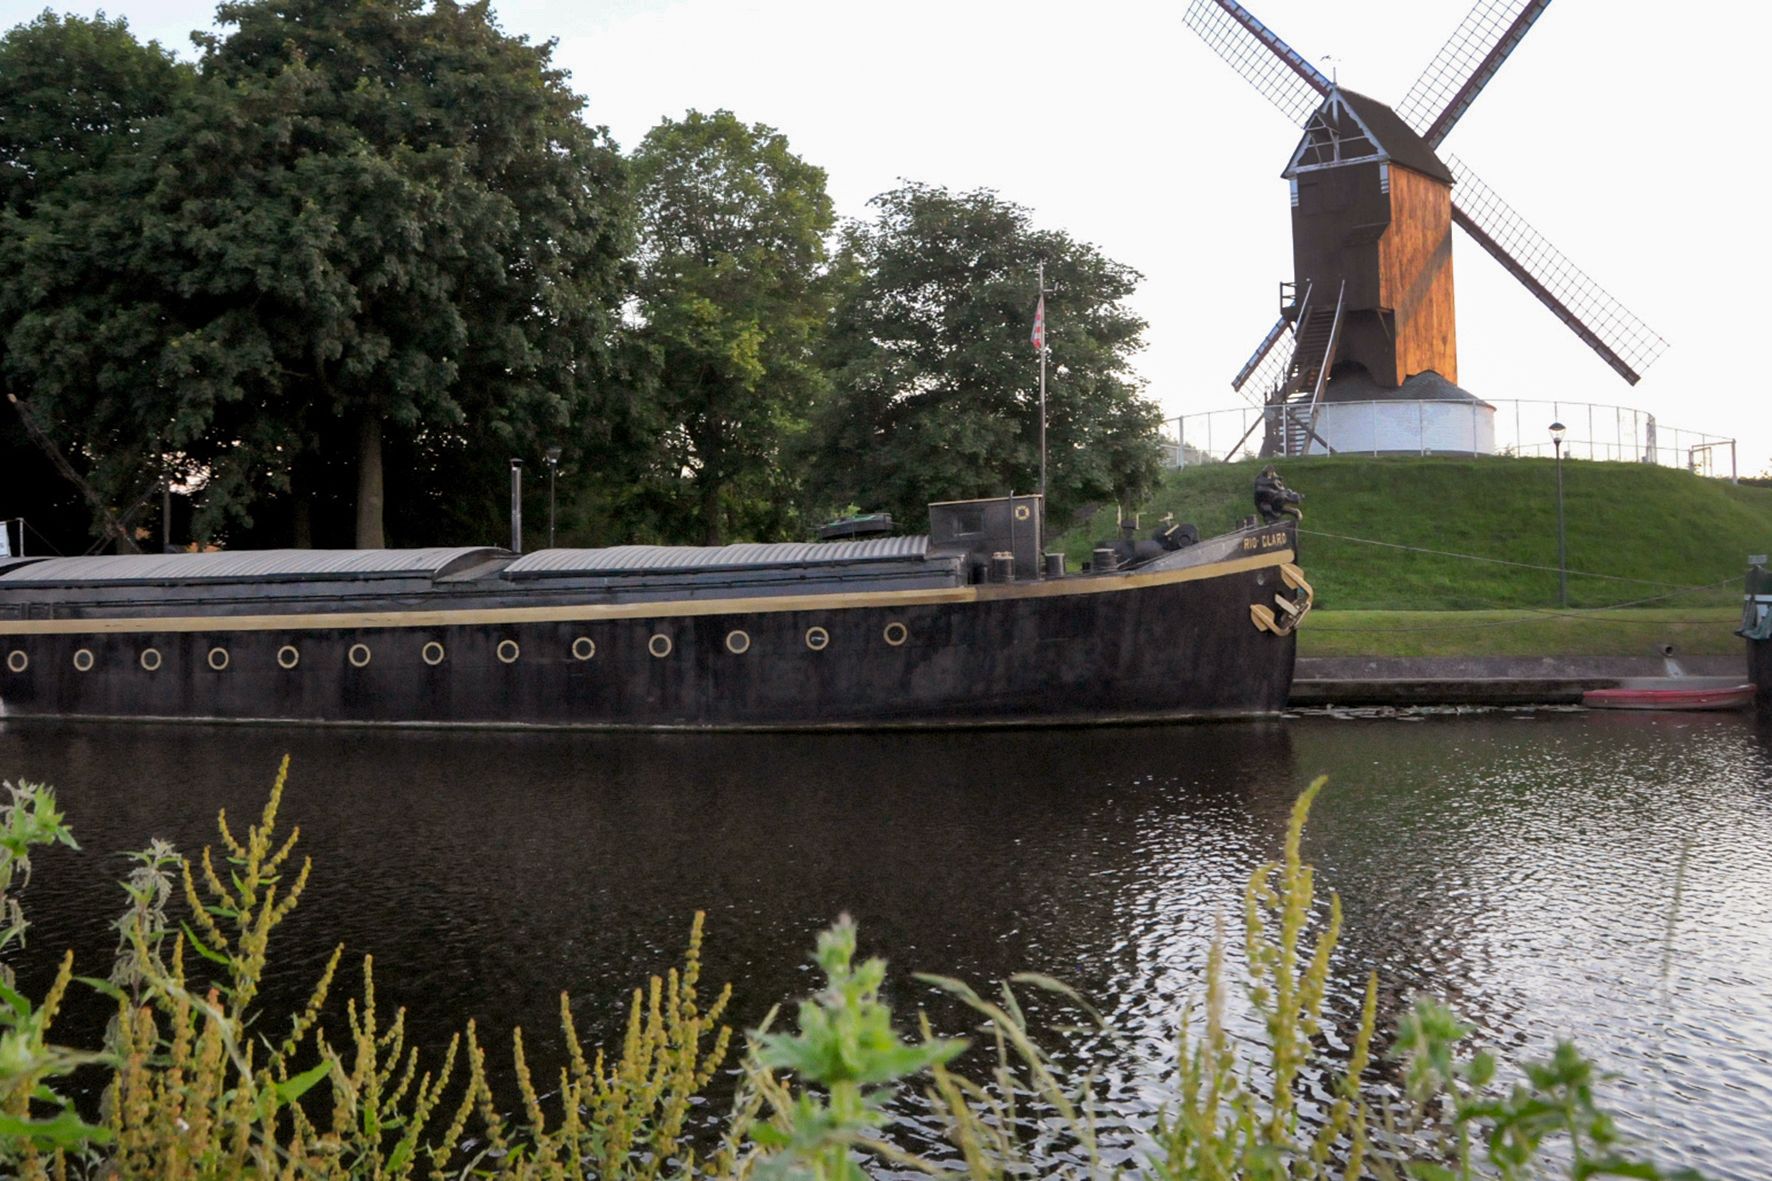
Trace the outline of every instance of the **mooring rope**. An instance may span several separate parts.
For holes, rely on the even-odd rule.
[[[1580,614],[1563,609],[1508,605],[1489,600],[1493,605],[1487,609],[1526,613],[1589,623],[1614,622],[1596,618],[1590,613],[1632,608],[1698,593],[1709,592],[1733,586],[1738,581],[1733,577],[1711,584],[1690,585],[1569,569],[1563,572],[1556,566],[1483,556],[1310,529],[1300,527],[1301,534],[1403,551],[1550,573],[1564,573],[1572,577],[1668,588],[1661,593],[1586,609]],[[1430,626],[1384,629],[1390,633],[1453,630],[1477,630],[1518,625],[1522,620],[1512,619],[1452,622],[1443,619]],[[1367,628],[1326,626],[1318,616],[1310,629],[1319,632],[1357,632],[1371,630]]]
[[[1413,552],[1457,558],[1472,561],[1555,573],[1559,572],[1559,567],[1462,553],[1307,529],[1300,527],[1297,533]],[[1703,587],[1567,569],[1568,576],[1601,580],[1626,582],[1685,590],[1710,589]]]
[[[1737,586],[1740,580],[1731,578],[1707,585],[1679,587],[1670,591],[1633,600],[1584,609],[1580,613],[1563,609],[1522,606],[1496,606],[1485,609],[1549,616],[1584,623],[1616,623],[1621,621],[1597,618],[1595,613],[1626,609],[1698,592],[1705,592]],[[1517,618],[1450,623],[1442,621],[1419,627],[1385,627],[1386,634],[1454,630],[1478,630],[1497,627],[1518,626],[1522,621]],[[1314,632],[1371,632],[1369,627],[1340,627],[1320,623],[1322,615],[1313,613],[1309,627]],[[1687,622],[1696,623],[1708,621],[1695,620],[1656,620],[1662,624]],[[1423,609],[1373,609],[1393,614]],[[1450,611],[1437,613],[1443,615],[1462,614]]]

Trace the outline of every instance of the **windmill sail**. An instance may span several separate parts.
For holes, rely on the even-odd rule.
[[[1255,378],[1254,389],[1264,396],[1284,379],[1290,359],[1290,349],[1277,349],[1290,321],[1283,315],[1272,327],[1231,382],[1233,390],[1247,394],[1244,389]]]
[[[1394,110],[1432,146],[1438,146],[1503,64],[1551,0],[1479,0]]]
[[[1530,225],[1453,155],[1443,157],[1458,181],[1453,191],[1453,220],[1498,261],[1631,385],[1638,383],[1642,372],[1667,348],[1667,341],[1625,308]]]
[[[1234,0],[1192,0],[1182,22],[1294,123],[1302,126],[1330,89],[1330,80]]]

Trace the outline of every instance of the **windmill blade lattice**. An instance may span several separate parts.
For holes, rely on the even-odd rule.
[[[1303,126],[1330,89],[1330,80],[1234,0],[1192,0],[1182,22],[1296,125]]]
[[[1458,181],[1453,191],[1453,219],[1630,384],[1636,384],[1642,372],[1667,349],[1667,342],[1622,305],[1514,211],[1455,156],[1443,157]]]
[[[1394,110],[1432,146],[1438,146],[1503,64],[1551,0],[1479,0]]]
[[[1233,388],[1256,406],[1264,405],[1273,391],[1281,387],[1288,373],[1293,349],[1291,342],[1284,339],[1290,322],[1283,315],[1267,333],[1231,383]]]

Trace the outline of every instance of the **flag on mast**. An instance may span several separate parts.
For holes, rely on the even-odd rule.
[[[1031,337],[1031,344],[1037,352],[1044,348],[1044,295],[1043,290],[1039,297]]]

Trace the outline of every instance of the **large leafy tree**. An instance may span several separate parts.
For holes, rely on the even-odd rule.
[[[813,488],[826,504],[889,509],[902,521],[920,521],[927,501],[1035,491],[1039,477],[1038,357],[1029,340],[1038,296],[1037,265],[1045,263],[1047,341],[1051,351],[1048,392],[1048,482],[1053,520],[1090,502],[1143,499],[1160,475],[1159,410],[1143,397],[1131,364],[1146,324],[1125,305],[1140,276],[1061,232],[1034,229],[1028,211],[988,191],[961,192],[911,183],[875,198],[877,219],[846,226],[839,266],[853,277],[838,302],[829,346],[833,388],[816,421]]]
[[[154,456],[181,456],[204,483],[200,529],[247,522],[270,494],[279,532],[379,545],[392,504],[400,541],[426,541],[445,526],[495,521],[504,458],[557,442],[577,450],[598,441],[579,424],[621,417],[597,413],[630,237],[624,167],[605,135],[580,120],[581,102],[551,63],[551,48],[502,34],[485,4],[399,0],[250,0],[217,10],[228,34],[207,37],[191,97],[152,125],[130,168],[106,169],[92,181],[114,224],[74,237],[91,213],[72,202],[36,214],[42,228],[20,251],[39,284],[11,333],[8,365],[72,436],[107,429],[77,442],[92,456],[122,455],[125,434]],[[87,402],[108,385],[124,396],[95,415]],[[487,503],[489,512],[462,514],[459,503]]]
[[[718,543],[734,532],[755,536],[777,535],[792,526],[798,477],[787,460],[824,383],[816,355],[828,317],[826,236],[834,223],[823,171],[796,156],[780,132],[721,111],[665,121],[648,133],[634,156],[640,235],[636,344],[640,373],[658,410],[658,431],[650,491],[659,534]]]
[[[107,178],[138,170],[153,126],[189,99],[197,75],[156,45],[138,43],[123,21],[45,14],[0,35],[0,267],[9,277],[0,287],[0,385],[17,391],[73,453],[68,458],[84,469],[100,455],[110,460],[97,476],[114,511],[126,513],[152,495],[155,474],[138,470],[145,455],[133,428],[117,440],[103,422],[127,403],[131,382],[99,388],[89,363],[59,353],[63,345],[90,358],[96,351],[80,339],[102,318],[126,338],[152,329],[153,294],[139,286],[86,290],[67,273],[73,259],[91,254],[118,218]],[[94,526],[82,493],[69,486],[22,429],[9,406],[0,406],[0,517],[28,516],[35,546],[79,547]],[[35,384],[18,380],[45,368],[57,368],[69,376],[39,402]],[[31,311],[18,365],[11,364],[13,329]],[[76,405],[57,396],[77,379],[82,388]],[[80,454],[80,444],[98,444],[91,454]],[[79,429],[64,429],[77,417]]]

